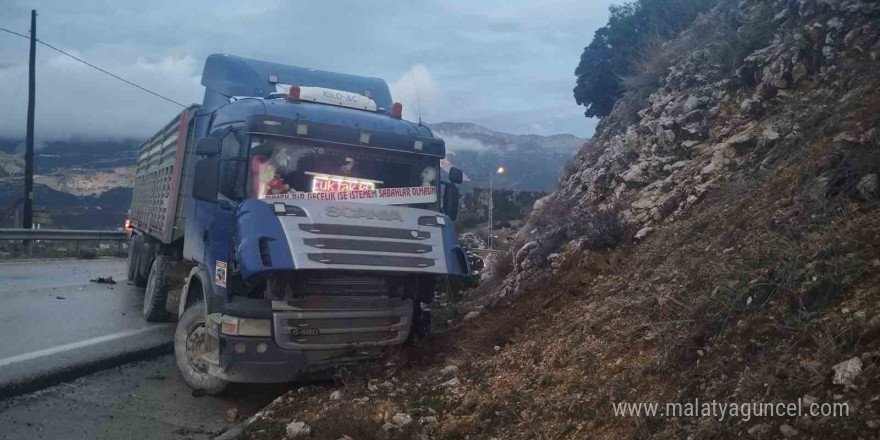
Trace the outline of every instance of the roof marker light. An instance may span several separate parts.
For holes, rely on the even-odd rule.
[[[392,107],[390,115],[393,118],[397,119],[401,119],[402,117],[402,104],[398,102],[395,102]]]
[[[299,86],[297,85],[291,85],[288,91],[288,95],[287,99],[290,101],[299,101],[300,99],[300,94],[301,90]]]

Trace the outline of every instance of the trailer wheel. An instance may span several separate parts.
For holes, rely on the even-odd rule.
[[[167,317],[167,312],[165,306],[169,288],[167,283],[166,274],[169,264],[169,257],[165,255],[157,255],[152,264],[149,275],[144,296],[143,314],[146,320],[152,322],[164,321]]]
[[[140,269],[142,265],[142,262],[145,258],[148,262],[151,255],[143,244],[143,237],[138,236],[137,244],[135,248],[135,254],[133,257],[134,266],[133,271],[133,282],[136,287],[145,287],[148,282],[148,277],[143,276]]]
[[[137,250],[140,247],[141,239],[139,235],[133,234],[129,244],[127,264],[127,279],[134,282],[136,270]]]
[[[188,307],[181,317],[176,327],[174,344],[177,367],[186,384],[194,390],[201,390],[208,395],[215,395],[220,393],[227,387],[227,382],[208,374],[207,365],[202,356],[207,350],[206,345],[207,331],[205,323],[206,317],[204,301],[199,300]]]

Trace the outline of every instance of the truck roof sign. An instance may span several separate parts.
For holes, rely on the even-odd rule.
[[[325,104],[366,110],[375,112],[378,108],[376,102],[369,98],[361,94],[338,90],[320,87],[314,87],[300,86],[300,101],[308,101],[317,102]],[[276,84],[276,93],[287,93],[291,85],[287,84]]]

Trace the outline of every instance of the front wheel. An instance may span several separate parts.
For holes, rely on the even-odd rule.
[[[209,375],[207,364],[202,356],[207,350],[206,340],[207,336],[205,305],[203,301],[197,301],[186,309],[177,324],[174,344],[177,367],[186,384],[194,390],[201,390],[208,395],[215,395],[221,393],[227,387],[227,381]]]

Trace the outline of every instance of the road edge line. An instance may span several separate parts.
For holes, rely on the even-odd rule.
[[[173,352],[173,341],[167,341],[135,351],[122,353],[88,362],[68,366],[27,378],[21,381],[0,384],[0,402],[19,396],[48,388],[62,383],[69,382],[84,376],[121,366],[138,361],[150,359]]]

